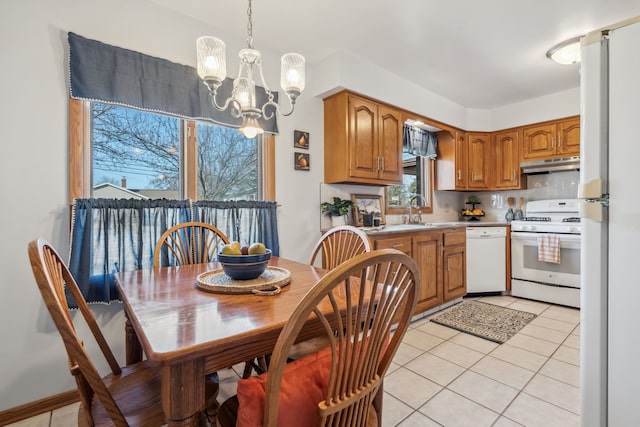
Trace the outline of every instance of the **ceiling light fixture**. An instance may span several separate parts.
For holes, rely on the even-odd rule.
[[[557,44],[547,51],[546,56],[550,59],[557,63],[566,65],[580,62],[580,39],[584,36],[578,36]]]
[[[261,54],[253,45],[252,2],[248,0],[247,48],[239,51],[240,65],[237,77],[234,81],[231,95],[221,106],[216,99],[217,91],[227,76],[226,69],[226,47],[223,41],[214,37],[200,37],[197,41],[197,67],[199,76],[203,80],[209,91],[213,107],[221,111],[230,108],[231,115],[235,118],[243,117],[243,123],[239,129],[248,139],[264,132],[257,120],[261,117],[271,119],[276,112],[288,117],[294,112],[296,99],[305,88],[305,57],[296,53],[289,53],[282,56],[281,61],[281,86],[287,95],[291,105],[290,111],[282,113],[274,99],[274,95],[267,85],[263,74]],[[260,107],[256,106],[255,77],[259,78],[268,100]]]

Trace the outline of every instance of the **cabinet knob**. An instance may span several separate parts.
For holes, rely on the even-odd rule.
[[[398,249],[396,248],[400,248],[404,246],[404,244],[400,243],[396,244],[393,244],[392,247]]]

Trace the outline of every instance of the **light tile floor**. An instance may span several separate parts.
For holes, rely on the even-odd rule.
[[[383,417],[383,427],[464,426],[488,426],[501,427],[518,426],[567,427],[580,425],[579,382],[579,310],[506,296],[480,297],[482,301],[534,313],[539,316],[502,346],[431,322],[429,316],[412,323],[386,376]],[[77,425],[78,403],[13,424],[12,427],[64,427]],[[235,393],[235,387],[243,366],[239,365],[220,373],[221,385],[220,399],[224,399]]]

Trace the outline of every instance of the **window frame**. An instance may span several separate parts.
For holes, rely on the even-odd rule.
[[[92,150],[91,145],[91,111],[90,102],[76,99],[69,98],[69,203],[72,204],[74,199],[91,197],[92,184],[91,179]],[[183,120],[182,130],[184,143],[181,148],[183,152],[183,170],[182,191],[185,199],[197,200],[197,154],[196,150],[197,138],[196,127],[198,123],[194,120]],[[265,134],[262,139],[262,143],[258,144],[259,157],[262,161],[258,164],[258,171],[261,175],[261,187],[259,191],[264,201],[275,201],[275,135]]]
[[[421,161],[423,165],[428,165],[428,190],[421,195],[426,199],[428,206],[420,206],[421,212],[427,214],[433,213],[433,206],[434,202],[433,198],[435,173],[434,175],[435,164],[434,166],[435,161],[427,158],[422,158]],[[385,210],[387,215],[401,215],[409,213],[409,206],[392,206],[388,205],[388,187],[385,187],[384,193],[385,195]],[[422,177],[424,182],[426,177]]]

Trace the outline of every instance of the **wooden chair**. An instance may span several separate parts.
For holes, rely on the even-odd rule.
[[[322,257],[322,268],[330,270],[359,254],[371,251],[371,249],[368,237],[363,231],[355,227],[346,225],[335,227],[326,232],[319,240],[316,244],[312,252],[309,263],[311,265],[315,264],[317,258],[321,253]],[[291,352],[289,356],[291,360],[295,360],[315,352],[328,345],[328,343],[325,337],[318,337],[295,344],[292,348]]]
[[[163,233],[155,247],[154,254],[154,267],[157,268],[161,266],[161,257],[165,247],[169,256],[176,261],[170,265],[182,265],[204,263],[215,261],[217,251],[220,246],[230,243],[226,235],[214,226],[206,223],[198,222],[185,222],[172,227]]]
[[[69,359],[69,368],[76,381],[81,402],[77,423],[82,426],[159,426],[166,423],[161,403],[160,373],[158,369],[149,366],[144,362],[121,368],[115,358],[96,322],[94,317],[69,270],[55,250],[43,238],[29,243],[28,251],[33,273],[47,308],[63,340]],[[110,374],[102,378],[86,351],[82,341],[77,335],[67,304],[64,285],[76,301],[78,307],[103,354],[111,370]]]
[[[380,425],[382,385],[383,378],[409,325],[418,297],[419,270],[416,263],[408,256],[394,249],[384,249],[358,255],[333,269],[316,284],[302,299],[281,332],[274,348],[268,373],[238,382],[238,395],[224,402],[217,416],[220,426],[251,425],[263,423],[264,427],[287,426],[345,426],[354,427]],[[302,328],[319,328],[328,340],[329,346],[320,352],[286,364],[289,352]]]
[[[361,230],[352,226],[339,226],[331,229],[324,234],[316,244],[312,252],[309,264],[314,265],[319,254],[322,254],[322,268],[330,270],[342,263],[361,253],[369,252],[371,248],[367,235]]]
[[[154,252],[154,268],[160,267],[163,248],[167,250],[169,255],[174,259],[173,265],[184,265],[210,262],[215,261],[217,253],[220,247],[230,242],[226,235],[213,225],[201,222],[184,222],[176,225],[163,233],[157,243]],[[218,407],[217,397],[219,390],[218,374],[214,372],[208,374],[205,380],[206,392],[205,414],[211,423],[214,424]],[[249,378],[254,370],[258,373],[262,373],[261,367],[266,363],[264,357],[246,362],[242,378]]]

